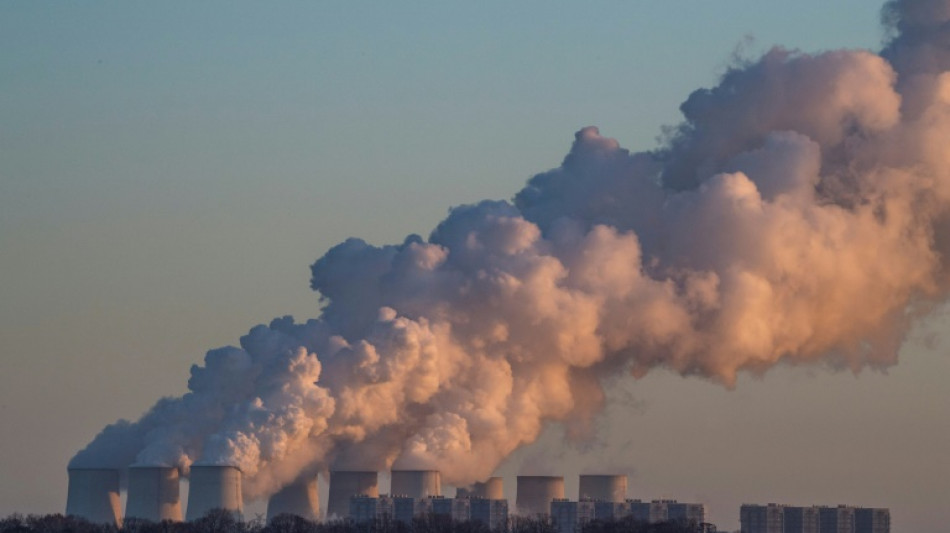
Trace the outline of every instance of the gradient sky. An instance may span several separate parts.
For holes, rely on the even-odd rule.
[[[302,319],[319,314],[318,296],[308,289],[309,265],[329,247],[351,235],[379,244],[401,241],[407,233],[427,234],[453,205],[513,195],[532,174],[558,166],[578,129],[590,124],[634,151],[654,147],[663,127],[679,121],[678,106],[694,88],[713,85],[736,53],[751,57],[775,44],[808,51],[880,47],[879,4],[865,1],[738,2],[529,2],[429,3],[297,2],[276,6],[247,2],[97,3],[9,2],[0,4],[0,428],[0,513],[61,512],[65,505],[67,460],[106,424],[120,418],[136,418],[159,397],[184,393],[190,367],[210,348],[233,343],[252,326],[288,313]],[[566,449],[556,426],[537,445],[519,451],[501,470],[506,476],[540,463],[564,470],[572,498],[578,472],[616,469],[630,474],[630,496],[707,502],[711,521],[735,529],[741,503],[848,504],[891,507],[895,531],[937,530],[950,522],[950,432],[946,311],[942,310],[912,332],[892,370],[854,374],[817,367],[774,369],[762,379],[742,376],[734,390],[661,372],[616,383],[596,441]]]

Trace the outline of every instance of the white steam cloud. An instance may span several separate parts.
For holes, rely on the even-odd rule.
[[[491,201],[455,208],[426,240],[412,235],[399,245],[375,247],[353,238],[331,249],[312,266],[312,286],[327,303],[321,318],[297,324],[289,316],[252,329],[237,346],[212,350],[192,372],[187,395],[160,400],[140,421],[110,424],[71,464],[122,467],[135,463],[189,466],[194,462],[234,464],[244,471],[247,497],[265,496],[302,474],[333,467],[385,468],[391,466],[437,468],[449,483],[462,485],[487,478],[513,450],[536,440],[547,422],[560,421],[573,431],[584,431],[604,404],[603,378],[627,371],[638,377],[657,367],[732,384],[739,371],[760,373],[781,362],[799,364],[821,362],[854,369],[892,365],[910,321],[947,297],[950,220],[950,0],[903,0],[885,5],[884,19],[894,34],[883,52],[837,51],[811,55],[775,48],[756,61],[732,68],[715,88],[696,90],[681,107],[686,119],[662,151],[630,153],[592,127],[581,130],[560,167],[533,177],[512,201]]]

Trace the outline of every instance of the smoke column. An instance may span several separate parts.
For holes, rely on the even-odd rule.
[[[210,350],[201,366],[193,366],[187,395],[162,399],[136,422],[119,422],[105,428],[70,464],[77,467],[178,466],[186,473],[192,463],[236,465],[244,472],[245,495],[264,497],[303,475],[326,469],[438,469],[447,483],[462,486],[487,478],[510,452],[536,440],[547,422],[561,422],[571,431],[583,431],[604,405],[603,378],[625,372],[639,378],[656,367],[732,385],[738,372],[762,373],[779,363],[828,365],[855,370],[892,365],[910,322],[947,298],[950,227],[950,0],[903,0],[886,4],[882,15],[891,37],[881,54],[851,49],[811,55],[778,48],[727,71],[717,86],[692,92],[681,108],[685,119],[659,151],[630,153],[592,127],[580,130],[560,167],[536,175],[509,201],[490,201],[454,208],[426,239],[412,234],[401,244],[377,247],[354,238],[335,246],[313,264],[311,285],[325,304],[321,317],[298,324],[288,316],[251,329],[238,346]]]

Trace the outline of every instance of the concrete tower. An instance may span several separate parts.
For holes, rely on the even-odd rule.
[[[182,515],[179,492],[179,473],[177,468],[171,467],[134,466],[129,468],[128,487],[128,492],[125,518],[135,518],[158,522],[165,520],[182,521]]]
[[[114,469],[78,468],[68,468],[68,475],[69,479],[66,509],[66,514],[81,517],[95,523],[116,525],[121,527],[121,516],[119,496],[119,471]]]
[[[301,478],[286,486],[269,498],[267,509],[267,521],[269,522],[275,517],[282,514],[295,515],[314,522],[319,519],[320,512],[318,488],[316,475],[305,478]]]
[[[327,517],[340,519],[348,517],[349,513],[350,497],[357,495],[365,495],[374,498],[378,497],[378,476],[376,471],[330,471],[329,494],[327,510]]]
[[[237,467],[224,465],[193,465],[191,468],[188,503],[186,517],[189,522],[202,517],[211,510],[221,508],[232,512],[239,517],[243,513],[243,507],[241,478],[241,472]]]
[[[579,500],[589,499],[610,502],[622,502],[626,499],[627,489],[627,476],[623,475],[581,475],[579,479]]]
[[[517,491],[516,502],[517,512],[522,515],[531,516],[539,514],[550,514],[550,505],[553,499],[564,499],[564,478],[559,476],[517,476]]]
[[[439,471],[431,470],[393,470],[392,473],[391,495],[396,496],[407,496],[418,499],[424,499],[430,496],[441,496],[441,477]]]
[[[456,498],[480,498],[494,500],[499,500],[504,499],[503,492],[503,477],[492,477],[483,482],[478,482],[468,487],[461,487],[457,489]]]

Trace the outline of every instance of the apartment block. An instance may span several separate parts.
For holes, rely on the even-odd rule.
[[[800,507],[770,503],[766,505],[741,505],[740,512],[741,533],[890,533],[890,514],[887,508],[863,508],[844,505]]]

